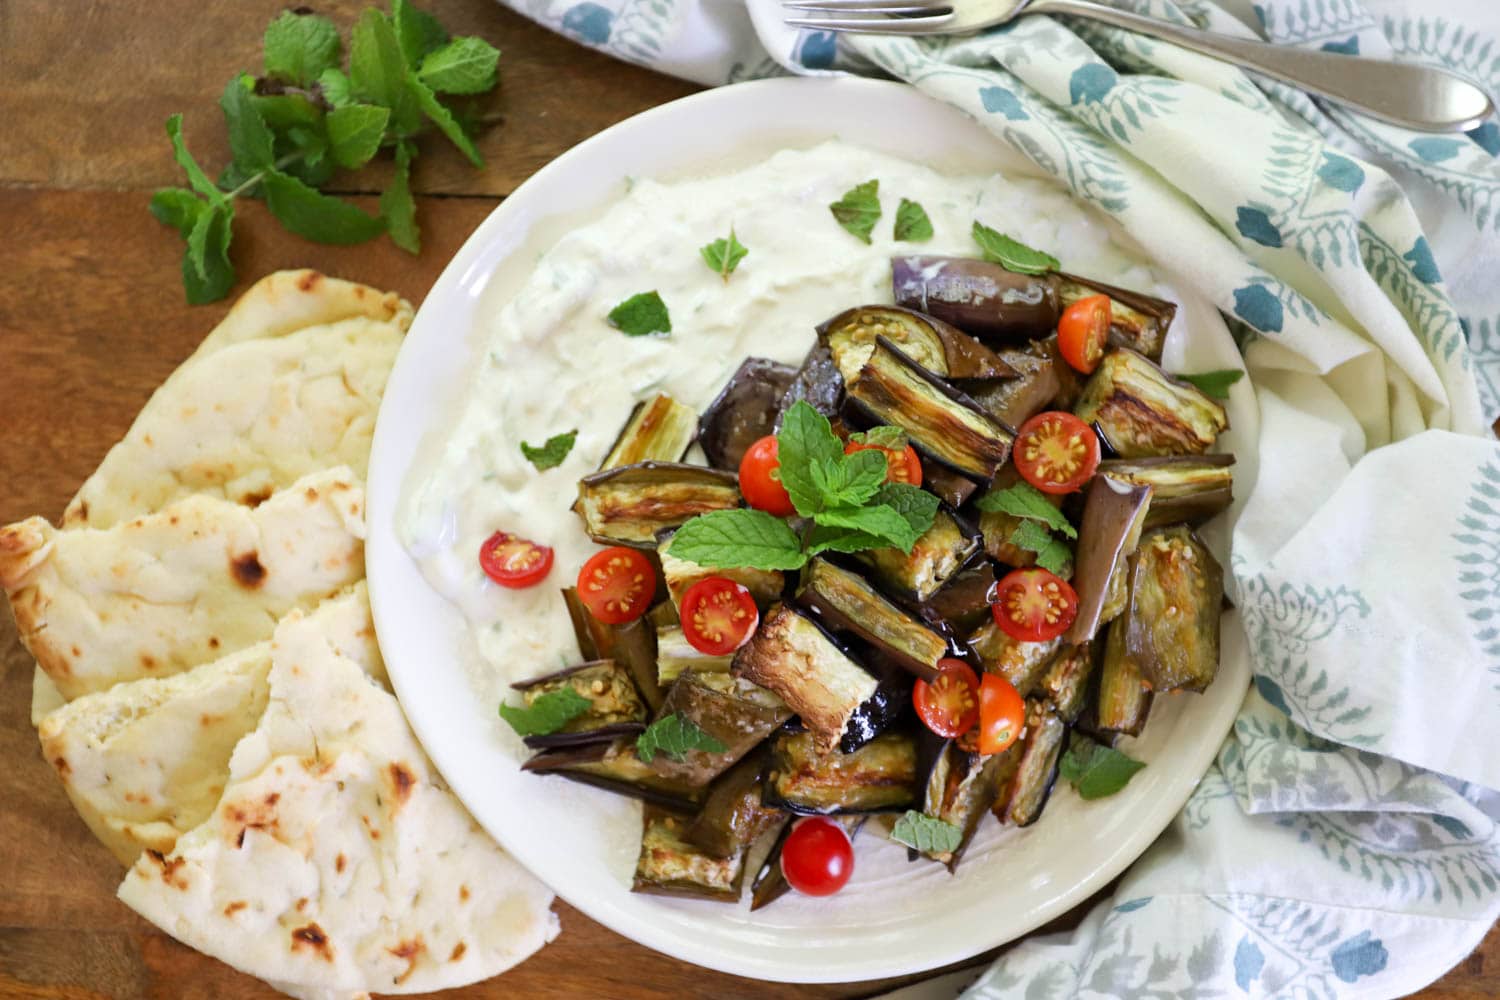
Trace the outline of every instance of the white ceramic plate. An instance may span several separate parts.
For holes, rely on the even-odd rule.
[[[766,980],[805,982],[853,981],[911,973],[964,959],[1034,929],[1097,891],[1142,853],[1177,813],[1214,756],[1236,712],[1249,678],[1247,650],[1236,618],[1226,615],[1221,676],[1205,695],[1159,699],[1145,735],[1130,751],[1150,765],[1112,799],[1087,804],[1059,786],[1038,825],[1017,832],[987,820],[955,877],[936,864],[907,865],[904,850],[872,834],[858,837],[855,880],[835,898],[814,901],[791,895],[754,914],[738,906],[629,893],[639,834],[638,807],[627,800],[558,779],[521,774],[514,753],[494,738],[494,706],[475,697],[462,664],[473,654],[463,618],[428,585],[398,540],[394,521],[404,481],[427,437],[445,425],[447,402],[459,395],[470,360],[469,334],[487,284],[513,282],[531,269],[540,240],[563,211],[576,219],[620,196],[622,177],[699,174],[786,146],[806,146],[833,137],[947,168],[1034,173],[965,115],[899,84],[861,80],[782,79],[708,91],[639,115],[579,145],[528,180],[479,227],[441,276],[419,311],[386,390],[370,462],[368,568],[375,619],[390,675],[416,733],[448,782],[478,820],[504,847],[575,907],[619,933],[666,954],[723,971]],[[1198,337],[1233,346],[1212,308],[1185,298],[1183,312]]]

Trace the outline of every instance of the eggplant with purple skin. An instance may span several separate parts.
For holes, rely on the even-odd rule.
[[[1057,289],[1058,279],[1052,275],[1022,275],[981,259],[921,255],[892,258],[892,289],[896,304],[928,314],[980,338],[1005,341],[1025,340],[1045,335],[1055,329],[1061,310]]]
[[[782,848],[796,820],[789,819],[783,826],[753,880],[751,890],[751,912],[760,909],[791,891],[790,885],[786,880],[780,864]],[[868,817],[864,815],[830,816],[831,821],[840,825],[852,841]]]
[[[1073,586],[1078,598],[1077,614],[1065,637],[1067,643],[1078,644],[1092,640],[1101,625],[1107,623],[1106,608],[1116,614],[1123,609],[1123,575],[1129,557],[1136,549],[1153,492],[1151,485],[1136,485],[1096,474],[1087,489],[1080,526]],[[1110,600],[1112,582],[1117,592],[1115,601]]]
[[[982,549],[982,539],[977,531],[964,524],[952,512],[939,508],[930,528],[919,537],[909,553],[893,547],[867,550],[853,554],[851,558],[864,567],[878,587],[894,598],[916,606],[924,603],[973,562]]]
[[[782,398],[798,375],[798,369],[763,358],[751,357],[744,361],[703,413],[698,423],[698,439],[711,466],[737,472],[744,453],[756,440],[773,432]]]
[[[1139,668],[1128,653],[1125,642],[1128,632],[1129,610],[1108,627],[1100,671],[1099,688],[1095,704],[1095,727],[1103,733],[1121,733],[1134,736],[1140,733],[1147,720],[1153,697]]]
[[[680,817],[648,807],[644,810],[642,840],[631,891],[658,895],[677,896],[733,903],[739,901],[745,868],[745,853],[743,849],[727,857],[715,857],[683,838],[688,823]]]
[[[979,560],[950,579],[948,583],[927,599],[918,609],[922,617],[932,625],[950,633],[967,634],[978,628],[983,622],[993,620],[990,610],[997,580],[993,565],[988,560]]]
[[[577,510],[590,537],[601,544],[615,544],[655,549],[658,532],[678,527],[699,514],[740,507],[741,499],[735,474],[687,464],[649,461],[595,473],[580,480]]]
[[[763,834],[774,828],[788,817],[784,812],[762,805],[761,786],[768,759],[768,747],[766,752],[758,751],[746,756],[711,786],[701,811],[685,831],[684,839],[708,855],[718,858],[729,858],[742,852]]]
[[[1177,308],[1175,303],[1071,274],[1058,272],[1058,293],[1064,308],[1079,300],[1099,294],[1106,294],[1111,299],[1111,323],[1108,342],[1113,345],[1132,349],[1155,361],[1160,361],[1166,335]]]
[[[1102,439],[1118,457],[1130,459],[1153,456],[1206,453],[1230,423],[1224,407],[1190,383],[1176,379],[1141,354],[1127,349],[1115,349],[1106,354],[1088,381],[1073,412],[1084,421],[1094,424]]]
[[[930,681],[936,678],[939,660],[947,654],[947,643],[943,638],[889,602],[859,575],[819,558],[813,560],[802,572],[796,602],[831,632],[852,634],[879,649],[900,666],[919,677]]]
[[[1067,725],[1057,715],[1051,706],[1040,700],[1028,700],[1027,705],[1024,748],[1009,790],[992,808],[1001,820],[1022,827],[1035,822],[1042,812],[1056,779],[1068,729]]]
[[[937,496],[942,502],[955,509],[963,506],[979,487],[973,480],[961,475],[926,456],[919,456],[922,473],[921,483],[924,488]]]
[[[974,402],[912,360],[884,336],[878,336],[874,348],[855,378],[846,383],[846,398],[872,420],[902,429],[916,450],[966,476],[987,483],[1009,456],[1015,433],[979,407]]]
[[[668,690],[657,720],[673,714],[691,723],[720,744],[724,749],[715,751],[696,749],[677,756],[664,752],[655,753],[647,764],[657,775],[693,788],[705,787],[739,760],[792,716],[792,710],[773,693],[748,681],[723,674],[704,674],[688,671],[681,674]]]
[[[1032,694],[1040,683],[1048,665],[1061,644],[1060,638],[1037,642],[1027,642],[1012,638],[1000,628],[991,615],[989,620],[980,626],[967,640],[969,647],[979,659],[985,672],[996,674],[1006,679],[1024,696]]]
[[[1154,692],[1202,691],[1212,682],[1218,670],[1220,620],[1223,597],[1223,571],[1216,559],[1186,526],[1155,530],[1144,536],[1130,566],[1130,607],[1125,639],[1125,648]]]
[[[598,621],[583,603],[574,587],[566,587],[562,592],[582,656],[587,660],[611,659],[628,669],[647,708],[654,713],[664,700],[664,692],[657,681],[657,654],[655,629],[643,618],[623,625],[611,625]]]
[[[1126,482],[1152,485],[1153,492],[1145,523],[1145,529],[1179,523],[1199,524],[1226,509],[1232,504],[1232,467],[1235,461],[1233,454],[1210,454],[1198,456],[1163,456],[1150,458],[1109,460],[1101,463],[1098,472]]]
[[[601,471],[648,461],[679,462],[693,443],[698,427],[696,412],[665,394],[659,394],[650,400],[637,403],[600,467]]]
[[[1018,427],[1031,417],[1045,410],[1071,408],[1083,386],[1076,372],[1062,359],[1057,346],[1057,337],[1029,343],[1026,347],[1001,350],[1000,357],[1019,373],[1017,377],[1006,379],[964,380],[955,384],[985,410],[1010,427]]]
[[[522,764],[522,770],[540,774],[551,774],[645,802],[685,816],[693,816],[698,812],[705,790],[679,779],[662,777],[636,755],[636,737],[630,736],[612,742],[551,749],[535,754]]]
[[[781,420],[795,402],[804,401],[831,421],[837,421],[844,392],[844,381],[827,347],[816,342],[797,371],[781,400],[774,429],[779,430]]]
[[[761,799],[768,806],[804,815],[900,812],[919,801],[917,746],[914,738],[906,732],[889,730],[850,753],[822,748],[811,732],[782,732],[774,741]]]
[[[1080,645],[1063,647],[1048,665],[1039,685],[1039,692],[1052,707],[1060,719],[1070,725],[1076,722],[1084,710],[1098,659],[1094,642]]]
[[[845,310],[817,327],[820,342],[826,345],[846,384],[855,379],[874,350],[876,339],[883,336],[921,367],[944,379],[967,378],[982,379],[1012,377],[1018,374],[991,350],[969,335],[942,321],[912,310],[894,306],[868,305]]]
[[[611,659],[603,659],[585,663],[512,685],[513,689],[520,691],[528,708],[544,695],[567,688],[584,697],[591,705],[586,712],[568,721],[557,733],[524,736],[526,746],[537,749],[605,742],[643,730],[647,712],[629,671]]]

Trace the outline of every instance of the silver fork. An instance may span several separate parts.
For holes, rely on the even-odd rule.
[[[1494,109],[1490,98],[1479,86],[1456,74],[1430,67],[1245,40],[1171,23],[1086,0],[783,0],[787,25],[816,30],[899,35],[963,34],[1006,23],[1028,13],[1070,14],[1162,39],[1275,79],[1395,125],[1430,132],[1464,131],[1478,126]]]

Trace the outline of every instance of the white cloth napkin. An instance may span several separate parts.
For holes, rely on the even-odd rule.
[[[1083,21],[1035,16],[972,38],[923,40],[793,33],[770,0],[506,0],[529,16],[614,55],[711,85],[784,72],[889,74],[963,108],[1088,203],[1117,218],[1152,255],[1221,309],[1237,335],[1255,396],[1256,426],[1235,429],[1257,443],[1258,459],[1239,468],[1229,591],[1248,628],[1256,678],[1231,735],[1182,814],[1076,931],[1026,940],[1002,956],[970,991],[976,997],[1397,996],[1435,980],[1476,946],[1500,909],[1500,703],[1500,449],[1486,422],[1500,405],[1500,131],[1494,120],[1466,135],[1430,136],[1381,125],[1176,47]],[[1455,68],[1500,93],[1500,4],[1468,0],[1115,0],[1143,13],[1281,43],[1430,62]]]

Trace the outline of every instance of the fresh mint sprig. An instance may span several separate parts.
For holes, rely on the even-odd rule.
[[[1217,399],[1227,399],[1229,395],[1229,388],[1243,378],[1245,371],[1237,369],[1226,369],[1195,373],[1175,373],[1173,377],[1191,384],[1210,397]]]
[[[929,217],[920,203],[902,198],[898,206],[893,231],[894,239],[898,241],[921,242],[931,239],[934,235],[934,228]]]
[[[1136,772],[1144,768],[1146,764],[1132,758],[1120,751],[1075,734],[1060,763],[1059,775],[1073,785],[1083,799],[1092,800],[1113,795],[1125,787]]]
[[[541,446],[534,446],[524,441],[520,442],[520,449],[524,457],[533,464],[538,471],[545,471],[561,464],[574,447],[578,432],[576,428],[569,431],[551,436]]]
[[[732,226],[727,238],[719,238],[700,248],[699,252],[707,267],[719,275],[726,282],[742,260],[750,251],[739,242]]]
[[[830,211],[840,226],[866,244],[870,244],[872,231],[882,213],[878,195],[879,180],[873,179],[856,186],[843,194],[840,200],[829,205]]]
[[[728,749],[722,742],[702,729],[690,719],[677,713],[670,713],[655,721],[637,738],[636,749],[641,762],[650,763],[658,752],[673,760],[680,762],[692,751],[719,753]]]
[[[519,736],[548,735],[558,732],[572,720],[586,713],[591,707],[590,701],[571,687],[564,687],[540,695],[528,706],[520,707],[503,704],[499,706],[499,715]]]
[[[1034,275],[1056,270],[1061,266],[1058,259],[1049,254],[1034,249],[975,220],[971,230],[973,238],[980,248],[985,259],[1015,272]]]
[[[947,854],[957,850],[963,839],[963,831],[956,825],[916,810],[909,810],[895,822],[891,832],[891,839],[926,854]]]

